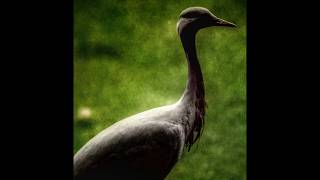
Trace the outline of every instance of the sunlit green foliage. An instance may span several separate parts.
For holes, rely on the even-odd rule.
[[[186,0],[167,1],[139,0],[74,0],[74,7],[74,123],[74,153],[97,133],[117,121],[130,115],[152,108],[172,103],[179,99],[186,85],[187,70],[185,56],[176,29],[176,23],[181,10],[191,6],[200,6],[208,8],[217,16],[237,24],[238,28],[209,28],[199,31],[196,42],[198,54],[204,77],[207,104],[206,122],[203,135],[198,143],[194,145],[190,152],[186,152],[167,178],[169,180],[202,180],[206,179],[215,180],[246,180],[246,2],[242,0],[200,0],[196,1]]]

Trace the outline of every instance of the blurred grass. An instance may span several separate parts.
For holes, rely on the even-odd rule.
[[[204,77],[206,93],[206,98],[208,105],[205,128],[203,135],[198,143],[190,151],[185,153],[182,158],[166,179],[171,180],[206,180],[239,180],[246,179],[246,1],[239,0],[161,1],[115,0],[111,1],[95,0],[74,0],[74,7],[74,110],[74,153],[97,133],[117,121],[130,115],[152,108],[172,103],[179,99],[186,85],[187,68],[184,54],[179,37],[176,32],[176,23],[181,10],[191,6],[200,6],[208,8],[217,16],[237,24],[239,28],[209,28],[201,30],[197,36],[197,50]],[[85,107],[91,110],[90,116],[84,118],[79,111]]]

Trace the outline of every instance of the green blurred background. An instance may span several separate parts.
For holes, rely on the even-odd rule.
[[[206,180],[239,180],[246,179],[246,0],[201,0],[197,1],[179,0],[174,1],[102,0],[74,0],[74,153],[91,138],[99,132],[117,121],[134,114],[153,108],[173,103],[179,99],[186,85],[187,69],[185,57],[180,40],[176,31],[176,23],[181,10],[191,6],[201,6],[209,9],[217,16],[237,24],[238,28],[224,28],[218,27],[204,29],[198,32],[196,41],[198,54],[203,73],[206,93],[206,98],[208,105],[204,132],[199,142],[194,145],[190,152],[185,153],[166,179],[171,180]]]

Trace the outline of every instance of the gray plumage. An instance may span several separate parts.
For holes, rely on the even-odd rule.
[[[82,179],[95,180],[118,179],[164,179],[181,156],[185,147],[189,149],[199,138],[203,129],[205,112],[205,97],[203,80],[200,65],[197,57],[195,45],[195,35],[199,29],[211,26],[228,26],[233,27],[236,25],[218,18],[212,14],[209,10],[199,7],[192,7],[184,10],[180,15],[177,27],[186,56],[188,64],[188,80],[186,88],[181,98],[174,104],[153,109],[131,116],[120,121],[107,128],[101,132],[84,145],[74,156],[74,177],[78,180]]]

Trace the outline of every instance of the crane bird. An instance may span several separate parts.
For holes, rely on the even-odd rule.
[[[185,148],[190,149],[200,136],[203,128],[206,103],[205,102],[205,96],[203,79],[201,70],[196,53],[195,38],[196,32],[202,28],[213,26],[225,26],[234,27],[237,25],[219,18],[212,14],[208,9],[200,7],[190,7],[181,12],[177,26],[177,30],[181,40],[188,64],[188,76],[187,85],[181,98],[174,104],[160,107],[145,111],[129,117],[117,122],[104,130],[87,142],[74,156],[74,178],[78,180],[135,179],[149,179],[151,180],[164,179],[179,159]]]

